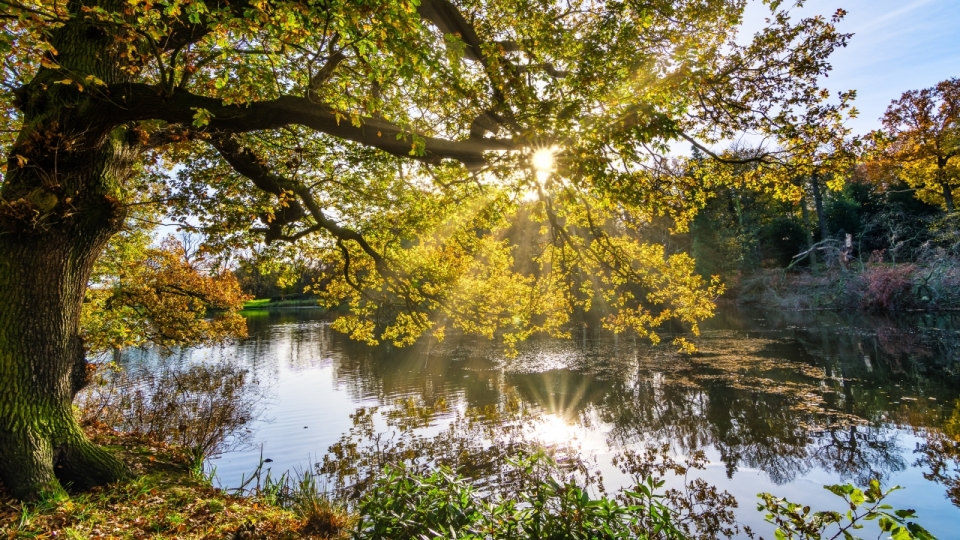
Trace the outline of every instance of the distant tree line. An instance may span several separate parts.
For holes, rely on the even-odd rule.
[[[907,92],[892,102],[882,119],[883,128],[858,139],[853,158],[842,168],[794,177],[792,191],[748,182],[750,166],[742,167],[743,180],[716,190],[698,214],[679,244],[696,258],[698,271],[704,275],[720,275],[727,283],[764,269],[861,271],[869,264],[934,264],[956,266],[960,252],[960,219],[956,218],[954,202],[960,192],[960,79],[949,79],[931,88]],[[694,148],[694,162],[699,157]]]

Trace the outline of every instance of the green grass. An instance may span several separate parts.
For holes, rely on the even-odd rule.
[[[257,299],[246,302],[243,307],[242,311],[266,310],[291,307],[319,307],[318,303],[318,299],[309,298],[307,299],[283,300],[279,301],[271,301],[271,299]]]

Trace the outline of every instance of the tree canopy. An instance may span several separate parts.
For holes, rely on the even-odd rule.
[[[116,236],[95,266],[83,308],[81,324],[88,353],[92,354],[149,344],[169,349],[177,345],[214,344],[229,338],[246,336],[246,324],[239,311],[248,297],[243,295],[236,278],[228,269],[214,265],[211,257],[187,241],[169,236],[158,246],[151,246],[152,237],[139,228]]]
[[[696,276],[689,256],[669,253],[643,237],[643,226],[657,216],[668,216],[680,231],[711,192],[709,179],[692,177],[668,154],[675,140],[702,147],[748,131],[808,145],[797,129],[799,114],[819,117],[833,113],[816,81],[828,70],[827,56],[847,39],[830,21],[819,17],[794,22],[775,1],[769,26],[745,43],[735,35],[745,2],[724,0],[633,2],[423,2],[245,2],[3,3],[10,135],[25,113],[44,108],[47,93],[76,103],[77,110],[135,140],[144,176],[162,184],[155,202],[166,202],[172,215],[204,231],[219,248],[245,248],[258,241],[291,241],[314,235],[305,245],[338,272],[319,292],[330,306],[349,301],[352,313],[336,325],[361,340],[409,343],[428,330],[442,333],[446,325],[512,342],[536,332],[559,333],[573,312],[604,303],[607,327],[647,334],[671,318],[691,326],[709,314],[719,287]],[[36,160],[37,138],[55,136],[55,119],[24,126],[11,151],[9,168],[30,168]],[[94,37],[120,64],[100,65],[62,43],[72,31]],[[554,170],[536,172],[530,155],[544,148],[556,154]],[[12,209],[31,197],[9,186],[5,204]],[[137,181],[114,185],[117,198],[125,203]],[[51,206],[69,204],[67,193]]]
[[[943,203],[949,213],[954,211],[954,192],[960,189],[960,79],[955,78],[942,81],[933,87],[905,92],[899,99],[893,100],[882,119],[884,128],[878,135],[879,146],[886,158],[897,165],[901,177],[912,187],[918,190],[918,197],[927,202]]]
[[[162,216],[205,234],[208,254],[237,252],[266,243],[295,242],[328,272],[314,287],[328,306],[350,306],[335,326],[360,340],[406,344],[429,332],[441,338],[447,328],[501,339],[509,346],[535,333],[564,334],[575,318],[590,318],[617,332],[630,329],[657,342],[659,329],[670,323],[695,332],[722,286],[699,276],[689,255],[668,250],[652,231],[653,222],[681,232],[726,176],[710,164],[788,166],[795,156],[812,155],[824,143],[795,126],[812,123],[833,134],[838,106],[817,82],[830,70],[829,55],[849,39],[833,26],[843,15],[794,19],[780,0],[764,0],[770,9],[767,25],[754,36],[736,35],[747,0],[405,0],[340,2],[329,0],[0,0],[0,49],[4,53],[1,138],[8,154],[0,194],[0,336],[0,452],[11,457],[0,465],[0,476],[20,497],[58,488],[58,477],[82,487],[117,478],[123,469],[84,438],[68,407],[85,367],[81,310],[94,267],[110,238]],[[169,290],[170,279],[184,281],[183,260],[153,254],[158,276],[141,276],[136,306],[150,305],[149,290]],[[746,156],[713,153],[711,146],[744,134],[773,139],[779,146]],[[679,144],[711,158],[694,163],[674,154]]]

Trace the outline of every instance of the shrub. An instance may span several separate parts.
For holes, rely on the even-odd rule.
[[[98,422],[123,432],[137,433],[157,441],[174,444],[189,451],[194,455],[199,469],[203,459],[226,450],[230,443],[239,443],[240,428],[257,416],[261,399],[257,385],[247,384],[248,371],[228,362],[211,364],[175,365],[163,363],[158,367],[127,371],[111,363],[102,366],[95,382],[79,393],[76,402],[82,423]]]
[[[845,501],[843,512],[835,511],[823,511],[813,512],[809,506],[790,502],[785,499],[766,493],[759,494],[758,510],[767,512],[766,521],[777,526],[774,537],[778,540],[820,540],[824,538],[854,540],[859,538],[852,533],[863,528],[864,521],[877,521],[880,530],[894,540],[936,540],[934,536],[917,523],[907,520],[916,517],[914,510],[896,510],[883,502],[889,494],[902,488],[896,486],[884,492],[878,480],[872,480],[864,491],[850,484],[824,486],[824,488]]]
[[[862,273],[861,278],[865,285],[864,293],[860,300],[861,308],[874,311],[892,311],[914,307],[915,301],[913,293],[913,277],[917,269],[915,265],[909,264],[900,264],[902,265],[890,266],[879,265],[869,267]]]
[[[484,496],[465,480],[444,467],[428,475],[418,475],[402,467],[388,467],[357,507],[359,518],[353,536],[354,540],[381,540],[399,538],[526,539],[535,538],[547,540],[586,539],[606,540],[625,539],[648,539],[681,540],[685,537],[673,525],[671,514],[653,491],[661,485],[651,480],[627,493],[634,502],[627,504],[602,496],[595,498],[575,482],[551,477],[531,484],[511,497]],[[523,466],[533,468],[546,456],[542,454],[529,459]]]

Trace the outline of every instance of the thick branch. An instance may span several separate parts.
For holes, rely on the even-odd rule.
[[[504,94],[500,88],[498,82],[500,76],[491,70],[491,64],[481,48],[482,41],[474,27],[453,3],[448,0],[421,0],[417,10],[421,18],[432,23],[445,35],[457,36],[465,44],[464,55],[467,59],[478,61],[482,64],[487,73],[494,103],[499,116],[495,117],[497,123],[505,125],[517,132],[523,131],[513,116]],[[512,42],[498,42],[505,50],[518,50],[517,44]],[[510,62],[503,58],[504,64],[510,66]]]
[[[353,125],[348,117],[336,113],[303,97],[281,96],[275,100],[254,102],[242,105],[224,105],[221,100],[181,91],[166,96],[159,87],[143,84],[110,85],[108,93],[114,120],[118,124],[134,121],[161,120],[174,124],[191,125],[199,109],[207,110],[212,116],[205,129],[226,133],[239,133],[275,129],[291,125],[300,125],[316,131],[376,148],[397,156],[433,162],[443,159],[458,160],[471,169],[477,169],[487,164],[482,152],[515,149],[517,145],[509,140],[486,138],[471,138],[462,142],[433,137],[421,137],[425,143],[423,155],[412,155],[414,136],[389,121],[370,117],[360,118],[360,126]]]
[[[449,35],[458,35],[466,46],[464,53],[468,59],[485,62],[481,48],[481,40],[473,26],[469,23],[460,11],[449,0],[422,0],[417,8],[420,17],[431,22],[443,33]]]
[[[261,190],[274,195],[281,196],[284,190],[293,191],[293,185],[289,180],[280,175],[276,174],[256,155],[248,149],[242,147],[238,142],[228,135],[221,135],[210,138],[211,143],[231,166],[235,170],[252,181]]]
[[[343,53],[339,51],[330,56],[330,57],[324,65],[311,78],[309,85],[310,91],[316,91],[332,77],[338,65],[344,61],[346,57]]]
[[[211,143],[237,172],[251,180],[257,187],[269,193],[278,195],[286,191],[294,193],[302,202],[319,227],[327,231],[341,241],[354,241],[374,260],[378,270],[386,278],[394,275],[381,254],[374,249],[359,232],[341,226],[326,216],[314,197],[309,188],[275,173],[258,156],[248,149],[244,148],[229,135],[212,138]],[[267,239],[286,239],[280,232],[280,226],[293,220],[281,219],[276,219],[267,230]],[[286,209],[296,213],[296,220],[305,214],[299,202],[292,199]],[[299,238],[309,233],[305,231],[289,238]],[[316,226],[306,230],[312,232],[318,230]]]

